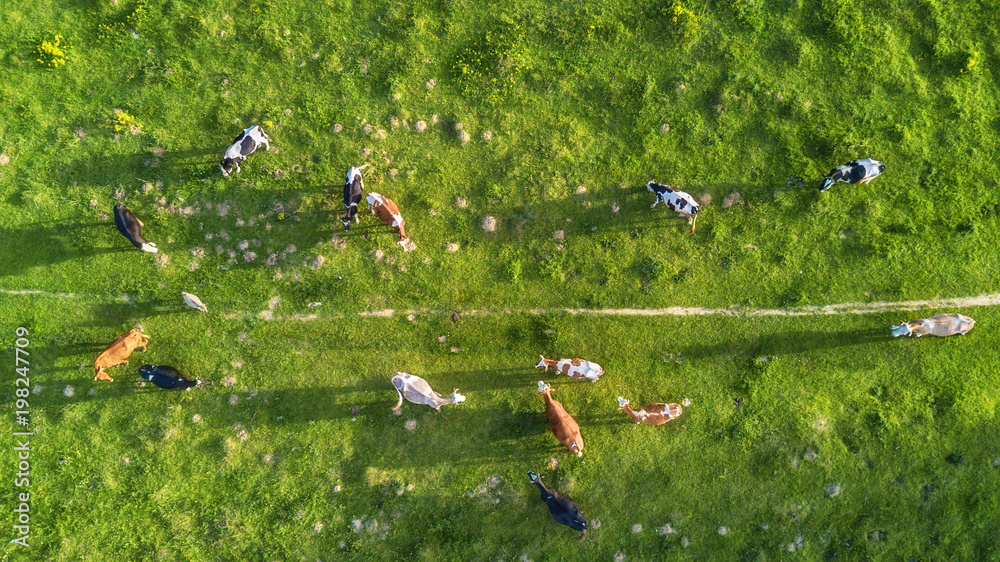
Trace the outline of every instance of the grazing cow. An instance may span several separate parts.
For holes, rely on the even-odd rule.
[[[882,162],[869,158],[862,160],[855,160],[835,168],[825,177],[820,189],[821,192],[826,190],[836,182],[842,182],[850,184],[863,184],[868,182],[879,176],[885,170],[885,166]]]
[[[113,377],[106,373],[106,369],[122,364],[128,364],[127,359],[138,346],[145,353],[147,344],[150,339],[148,335],[143,334],[135,329],[122,334],[107,347],[98,357],[95,362],[95,376],[92,380],[114,381]]]
[[[700,207],[691,195],[685,192],[673,189],[668,185],[661,184],[651,181],[646,184],[647,190],[656,194],[656,199],[651,206],[653,209],[658,203],[663,202],[672,211],[676,212],[680,217],[686,217],[688,222],[691,226],[691,234],[693,235],[695,231],[695,224]]]
[[[584,445],[577,422],[566,412],[560,403],[550,396],[551,387],[542,381],[538,381],[538,395],[544,396],[546,407],[546,415],[550,423],[553,435],[569,450],[581,457]]]
[[[145,252],[154,253],[158,252],[156,244],[150,242],[142,236],[143,223],[122,203],[117,203],[113,209],[115,223],[120,233],[130,241],[135,246]]]
[[[397,372],[391,380],[399,396],[399,402],[393,407],[393,411],[399,410],[402,406],[404,397],[412,403],[420,405],[429,405],[439,412],[441,406],[452,403],[457,404],[465,401],[466,397],[458,393],[456,388],[448,398],[443,398],[440,394],[432,390],[429,384],[420,377],[401,372]]]
[[[165,389],[169,389],[182,388],[186,390],[211,385],[212,381],[197,379],[193,381],[180,374],[178,370],[170,366],[162,365],[154,366],[146,364],[140,368],[140,376],[151,382],[158,387]]]
[[[576,358],[555,360],[547,359],[540,355],[541,361],[536,365],[536,369],[543,369],[547,372],[548,367],[554,367],[556,371],[577,379],[588,379],[592,382],[596,382],[604,372],[603,368],[599,365],[593,362]]]
[[[409,243],[408,237],[405,233],[405,221],[401,216],[397,207],[393,201],[375,192],[370,192],[366,197],[369,210],[384,223],[390,226],[399,232],[400,239],[396,242],[406,251],[410,251],[412,247]]]
[[[624,410],[626,414],[630,416],[636,424],[645,423],[652,425],[660,425],[678,417],[682,414],[682,409],[680,405],[675,403],[666,404],[660,403],[656,403],[648,405],[637,411],[632,410],[629,401],[620,396],[617,398],[620,410]]]
[[[346,215],[341,218],[345,231],[349,231],[351,219],[353,218],[356,224],[360,221],[357,216],[358,206],[364,195],[364,185],[361,173],[368,165],[358,167],[352,167],[348,170],[344,185],[344,203],[346,210]]]
[[[199,310],[203,312],[207,313],[207,306],[195,295],[186,292],[182,292],[182,297],[186,305]]]
[[[578,504],[571,499],[545,486],[542,482],[538,474],[528,471],[529,478],[540,490],[542,499],[548,506],[552,517],[559,523],[581,532],[579,539],[583,538],[587,528],[587,520],[581,513]]]
[[[259,146],[263,145],[266,151],[270,151],[269,144],[271,140],[258,125],[253,125],[245,130],[235,138],[232,144],[226,151],[220,167],[224,176],[227,177],[233,172],[235,166],[235,174],[241,171],[239,163],[246,160],[247,156],[256,151]]]
[[[957,334],[963,335],[970,331],[975,325],[975,320],[962,314],[952,313],[948,314],[939,314],[931,317],[909,322],[903,322],[897,326],[890,326],[894,337],[909,335],[919,337],[923,335],[948,336]]]

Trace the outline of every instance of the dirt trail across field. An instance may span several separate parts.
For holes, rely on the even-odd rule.
[[[893,302],[847,303],[817,306],[809,306],[786,309],[758,309],[742,307],[716,308],[694,307],[675,307],[652,309],[618,308],[606,309],[562,308],[539,308],[516,310],[493,311],[483,310],[469,310],[461,313],[462,316],[489,316],[526,313],[535,315],[557,313],[561,312],[576,315],[633,316],[691,316],[714,315],[737,316],[802,316],[848,314],[866,314],[901,311],[912,311],[930,308],[958,308],[1000,305],[1000,293],[968,297]],[[363,317],[392,317],[398,314],[413,314],[444,313],[444,310],[398,310],[389,309],[359,313]]]
[[[459,312],[462,317],[476,316],[480,317],[504,315],[525,314],[539,315],[543,314],[564,313],[576,315],[623,316],[699,316],[712,315],[735,316],[805,316],[916,311],[924,309],[959,308],[1000,305],[1000,292],[978,296],[890,302],[879,301],[867,303],[859,302],[798,307],[785,309],[758,309],[739,306],[724,308],[688,307],[673,307],[652,309],[630,308],[589,309],[583,308],[542,308],[491,310],[473,309]],[[336,314],[328,316],[313,313],[284,316],[260,314],[266,320],[295,320],[306,321],[324,318],[345,318],[353,316],[376,318],[390,318],[400,315],[412,315],[449,314],[451,310],[426,308],[422,309],[389,309],[369,311],[354,314]],[[38,290],[20,290],[0,289],[0,294],[13,295],[42,295],[65,299],[95,296],[75,293],[56,293]],[[130,301],[129,296],[125,295],[113,299]],[[225,315],[231,317],[243,316],[237,313]]]

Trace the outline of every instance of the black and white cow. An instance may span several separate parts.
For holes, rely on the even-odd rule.
[[[661,184],[651,181],[646,184],[647,190],[656,194],[656,199],[651,206],[653,209],[658,203],[663,202],[672,211],[676,212],[679,216],[687,218],[688,222],[691,226],[691,234],[695,233],[695,224],[700,207],[691,195],[685,192],[673,189],[668,185]]]
[[[145,252],[154,253],[158,252],[156,244],[150,242],[142,236],[142,230],[143,224],[123,203],[117,203],[114,207],[113,211],[115,223],[120,233],[130,241],[135,246]]]
[[[260,145],[264,145],[265,150],[269,151],[269,144],[271,139],[265,134],[261,127],[257,125],[253,125],[245,130],[235,138],[232,144],[226,151],[220,167],[224,176],[228,177],[233,172],[234,166],[236,174],[240,172],[239,162],[246,160],[247,156],[254,152]]]
[[[864,184],[878,177],[885,170],[885,166],[882,162],[869,158],[862,160],[855,160],[835,168],[825,177],[820,189],[821,192],[826,190],[837,182],[842,182],[850,184]]]
[[[367,167],[367,164],[360,167],[352,167],[348,170],[344,185],[344,189],[343,194],[346,211],[346,215],[341,217],[341,221],[346,231],[349,231],[351,219],[355,219],[355,223],[360,222],[357,216],[358,206],[364,195],[364,183],[362,178],[361,171]]]
[[[165,365],[160,365],[154,366],[146,364],[140,368],[140,376],[157,386],[164,389],[170,389],[181,388],[187,390],[194,388],[211,385],[212,381],[197,379],[192,381],[183,375],[175,368]]]

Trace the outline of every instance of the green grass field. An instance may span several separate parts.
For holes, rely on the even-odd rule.
[[[992,3],[814,1],[516,2],[490,6],[469,2],[350,2],[10,1],[0,10],[0,328],[5,424],[15,433],[16,327],[30,332],[31,548],[7,543],[5,560],[626,559],[995,559],[1000,522],[999,312],[988,307],[813,316],[753,316],[754,309],[961,297],[997,292],[1000,198],[997,193],[999,12]],[[417,249],[403,254],[390,229],[368,214],[346,234],[338,221],[347,167],[366,164],[365,184],[397,202]],[[578,501],[592,525],[584,540],[552,521],[525,473],[530,469]],[[469,400],[438,412],[408,403],[393,416],[395,370],[423,376],[442,394],[457,387]],[[940,312],[962,312],[978,320],[971,334],[949,338],[892,339],[887,326]],[[579,422],[587,447],[579,460],[552,438],[535,386],[541,377]],[[111,370],[114,383],[91,383],[93,359],[119,334],[138,324],[152,337],[148,351]],[[223,178],[217,166],[233,136],[260,123],[278,150],[253,154],[236,177]],[[671,184],[704,202],[695,236],[644,189],[650,179]],[[173,393],[138,384],[137,367],[148,361],[216,381],[207,389]],[[619,394],[637,404],[691,400],[682,417],[662,427],[636,426],[614,408]],[[550,312],[562,308],[661,308],[675,306],[732,307],[735,316],[606,316]],[[886,162],[886,172],[870,184],[818,189],[823,175],[838,164],[868,156]],[[608,373],[595,385],[533,370],[539,355],[596,360]],[[120,199],[138,215],[161,254],[142,254],[118,234],[109,215]],[[9,449],[0,459],[13,511],[18,457]],[[196,293],[209,307],[208,315],[183,307],[180,291]]]

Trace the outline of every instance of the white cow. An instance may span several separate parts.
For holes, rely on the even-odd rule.
[[[263,145],[266,151],[269,151],[269,143],[271,139],[267,136],[259,125],[253,125],[245,130],[235,138],[232,144],[227,150],[224,155],[224,159],[220,165],[223,175],[227,177],[233,172],[234,166],[236,174],[240,172],[239,162],[246,160],[247,156],[254,152],[259,146]]]
[[[662,202],[672,211],[676,212],[679,216],[687,218],[688,222],[692,227],[691,234],[695,233],[695,224],[700,207],[691,195],[685,192],[671,188],[670,186],[651,181],[646,184],[647,190],[656,194],[656,199],[650,208],[654,208],[658,203]]]
[[[439,393],[435,392],[425,380],[418,376],[397,371],[391,380],[399,396],[399,401],[393,408],[394,412],[402,407],[404,397],[412,403],[420,405],[428,405],[439,411],[441,406],[452,403],[457,404],[465,401],[466,397],[458,393],[456,388],[448,398],[443,398]]]
[[[207,307],[196,295],[182,291],[181,295],[184,301],[188,306],[199,310],[203,312],[207,313]]]
[[[923,335],[948,336],[958,334],[963,335],[970,331],[975,325],[975,320],[962,314],[952,313],[948,314],[939,314],[931,317],[909,322],[904,322],[897,326],[890,326],[894,337],[909,335],[919,337]]]

